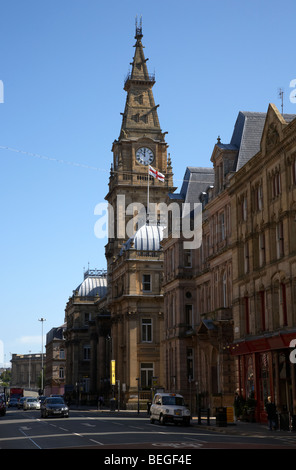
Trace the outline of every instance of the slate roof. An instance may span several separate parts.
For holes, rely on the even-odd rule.
[[[199,201],[199,196],[201,193],[206,191],[208,187],[214,184],[214,168],[192,167],[187,167],[185,173],[180,193],[170,193],[169,195],[170,199],[177,199],[185,201],[183,202],[196,203]]]
[[[249,161],[256,153],[260,151],[260,145],[263,131],[267,114],[268,113],[252,112],[239,112],[234,128],[230,144],[218,144],[216,145],[222,149],[229,149],[233,150],[237,149],[238,151],[236,166],[234,170],[237,171]],[[286,122],[291,122],[295,117],[295,115],[285,114],[283,116]]]

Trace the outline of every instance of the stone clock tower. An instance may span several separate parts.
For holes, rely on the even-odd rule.
[[[161,182],[150,176],[149,181],[149,203],[156,203],[165,202],[168,193],[174,191],[172,169],[170,159],[167,153],[167,145],[165,141],[165,134],[160,127],[157,111],[158,105],[155,105],[152,89],[155,82],[155,75],[148,72],[147,63],[144,54],[144,47],[142,43],[142,26],[136,25],[136,39],[134,56],[131,66],[131,71],[127,76],[124,83],[124,89],[127,93],[125,108],[122,114],[122,123],[119,138],[113,142],[112,150],[113,154],[113,162],[111,166],[109,186],[109,191],[105,198],[112,207],[114,216],[114,223],[112,222],[112,233],[106,246],[106,255],[108,266],[120,252],[122,245],[128,238],[127,234],[118,229],[118,219],[123,217],[122,226],[126,227],[127,222],[135,215],[125,215],[125,209],[130,203],[141,203],[147,210],[148,169],[150,165],[165,176],[165,181]],[[118,195],[124,203],[125,208],[118,205]]]

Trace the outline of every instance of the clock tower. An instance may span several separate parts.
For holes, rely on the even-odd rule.
[[[125,107],[122,117],[122,121],[119,138],[114,141],[112,146],[113,160],[110,171],[109,190],[105,198],[113,209],[114,220],[112,224],[112,236],[109,235],[108,243],[105,248],[108,266],[119,253],[123,244],[129,236],[125,231],[128,221],[134,217],[130,212],[127,216],[125,209],[131,204],[141,203],[146,210],[149,203],[158,203],[165,202],[169,192],[173,192],[177,188],[173,188],[173,176],[170,158],[167,152],[168,145],[165,141],[166,132],[162,132],[159,122],[157,110],[158,106],[155,103],[152,89],[155,83],[155,74],[148,73],[147,60],[144,55],[144,47],[142,43],[142,24],[136,24],[135,45],[134,57],[131,64],[131,69],[124,81],[124,89],[127,93]],[[160,181],[149,174],[149,165],[164,175],[164,181]],[[118,221],[120,217],[125,230],[119,229]],[[140,226],[134,226],[135,231]],[[121,202],[119,207],[119,197]]]

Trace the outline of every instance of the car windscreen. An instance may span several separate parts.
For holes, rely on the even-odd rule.
[[[63,399],[59,398],[50,398],[46,400],[46,403],[49,404],[64,404],[64,403]]]
[[[170,405],[185,406],[183,397],[167,396],[166,396],[162,398],[162,401],[163,405]]]

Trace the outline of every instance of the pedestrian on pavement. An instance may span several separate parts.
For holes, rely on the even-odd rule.
[[[99,406],[101,410],[104,403],[104,399],[101,395],[99,398]]]
[[[272,401],[271,396],[268,396],[268,400],[266,404],[266,409],[268,420],[269,430],[271,430],[271,431],[276,429],[276,406]]]

